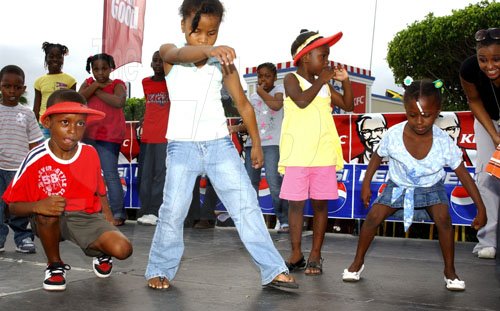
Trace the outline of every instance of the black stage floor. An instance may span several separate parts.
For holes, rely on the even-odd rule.
[[[178,273],[170,289],[165,291],[151,290],[146,285],[144,274],[154,227],[141,226],[130,220],[121,230],[133,241],[134,254],[125,261],[115,261],[113,276],[107,279],[97,279],[91,268],[91,258],[84,256],[80,249],[68,242],[62,243],[62,256],[64,261],[73,267],[67,274],[68,288],[63,292],[47,292],[42,289],[42,284],[46,259],[38,238],[36,242],[39,251],[35,254],[19,254],[15,252],[11,231],[6,246],[6,251],[0,254],[0,310],[73,310],[279,310],[500,310],[500,267],[497,260],[478,259],[471,254],[473,243],[456,242],[456,266],[458,274],[466,283],[466,292],[451,292],[446,290],[442,272],[443,266],[438,241],[398,238],[376,237],[366,259],[362,280],[357,283],[344,283],[341,279],[341,273],[353,258],[358,237],[345,234],[327,234],[323,250],[324,262],[324,275],[315,277],[306,276],[302,273],[294,273],[301,289],[294,291],[284,291],[261,287],[258,270],[241,243],[234,228],[196,229],[185,229],[186,250]],[[289,247],[288,237],[271,230],[271,234],[279,251],[286,259]],[[306,254],[311,245],[311,232],[305,232],[303,243]]]

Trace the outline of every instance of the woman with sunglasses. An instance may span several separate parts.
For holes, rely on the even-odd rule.
[[[478,242],[473,251],[480,258],[495,258],[497,245],[497,235],[498,213],[500,205],[500,182],[485,172],[486,164],[495,150],[496,146],[500,144],[500,136],[499,132],[500,122],[500,28],[490,28],[477,31],[475,35],[476,47],[476,55],[471,56],[462,63],[460,70],[460,77],[462,86],[468,101],[469,106],[475,118],[474,124],[475,138],[477,149],[476,172],[476,181],[487,211],[487,223],[477,234]]]

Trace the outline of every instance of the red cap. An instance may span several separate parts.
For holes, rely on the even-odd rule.
[[[340,40],[343,35],[342,31],[338,33],[329,37],[324,37],[317,35],[311,37],[306,40],[297,50],[293,58],[293,63],[296,67],[299,59],[307,53],[316,48],[325,45],[331,46],[330,47]]]
[[[45,113],[40,117],[40,122],[43,122],[49,116],[53,114],[87,114],[87,123],[100,120],[104,118],[105,114],[104,112],[89,108],[87,105],[75,102],[60,102],[46,109]]]

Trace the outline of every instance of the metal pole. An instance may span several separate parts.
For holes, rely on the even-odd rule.
[[[378,0],[375,0],[375,5],[373,22],[372,35],[371,49],[370,56],[370,62],[369,69],[371,73],[372,67],[372,59],[373,53],[374,39],[376,22],[377,4]]]

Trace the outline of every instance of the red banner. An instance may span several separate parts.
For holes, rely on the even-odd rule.
[[[131,62],[141,62],[142,54],[143,35],[144,27],[144,19],[146,4],[146,0],[104,0],[102,52],[113,56],[117,68]]]

